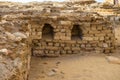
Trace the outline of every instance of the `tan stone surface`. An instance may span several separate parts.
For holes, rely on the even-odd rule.
[[[0,67],[0,80],[26,80],[29,72],[31,53],[31,51],[34,56],[45,56],[54,57],[63,55],[68,54],[74,54],[78,53],[83,56],[83,52],[92,52],[99,53],[97,52],[105,53],[109,53],[107,54],[114,52],[115,48],[115,43],[118,47],[119,37],[119,31],[120,15],[119,8],[118,6],[114,6],[110,4],[96,3],[92,0],[86,0],[88,1],[72,2],[74,3],[68,2],[41,2],[43,3],[34,2],[22,4],[23,3],[4,2],[0,2],[0,60],[1,58]],[[45,24],[49,24],[49,28],[42,30],[45,28],[43,28]],[[74,25],[78,27],[78,28],[73,29]]]

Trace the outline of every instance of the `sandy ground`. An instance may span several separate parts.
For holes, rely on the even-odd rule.
[[[120,65],[118,64],[113,64],[108,62],[105,57],[107,56],[103,55],[89,55],[85,56],[75,55],[71,55],[73,56],[68,56],[56,58],[46,58],[32,57],[31,68],[29,79],[30,80],[120,80]]]

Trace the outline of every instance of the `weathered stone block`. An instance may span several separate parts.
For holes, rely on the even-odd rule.
[[[60,24],[63,25],[71,25],[71,21],[60,21]]]
[[[72,48],[68,47],[64,47],[64,50],[70,50]]]
[[[49,45],[47,46],[53,46],[53,43],[51,42],[47,44]]]
[[[54,46],[59,47],[60,45],[60,43],[54,43]]]
[[[95,39],[92,37],[83,37],[83,40],[91,41]]]
[[[80,51],[80,48],[78,47],[72,47],[72,50],[75,51]]]

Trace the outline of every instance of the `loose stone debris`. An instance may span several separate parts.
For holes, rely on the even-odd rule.
[[[120,58],[119,58],[112,56],[108,56],[105,58],[109,61],[108,62],[116,64],[120,64]]]

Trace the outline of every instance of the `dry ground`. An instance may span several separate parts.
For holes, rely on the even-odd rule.
[[[105,57],[106,57],[106,55],[102,55],[101,54],[97,55],[84,55],[86,56],[74,55],[69,56],[54,58],[46,58],[32,57],[31,68],[29,79],[30,80],[120,80],[120,65],[118,64],[113,64],[108,62]]]

